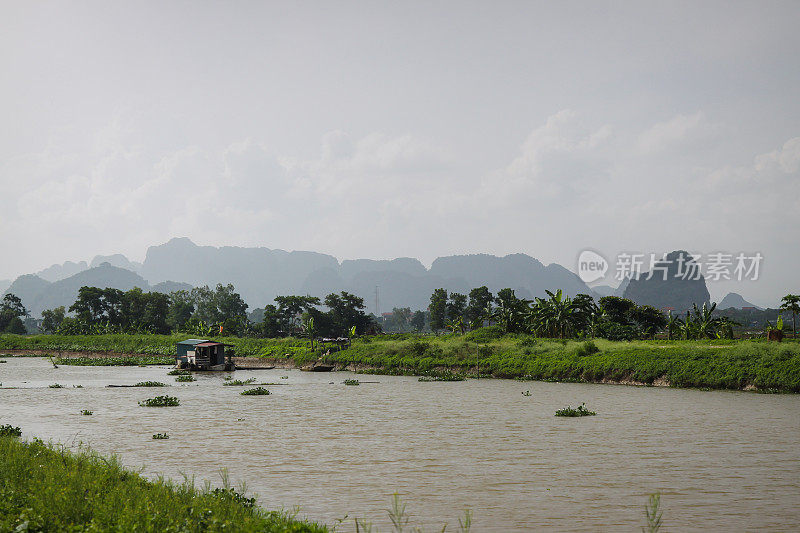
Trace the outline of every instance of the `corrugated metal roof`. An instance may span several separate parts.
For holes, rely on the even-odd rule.
[[[176,344],[190,345],[193,346],[197,345],[201,343],[209,342],[208,340],[204,339],[186,339],[188,340],[181,341]]]
[[[196,347],[201,347],[220,346],[224,346],[224,343],[206,341],[196,345]]]

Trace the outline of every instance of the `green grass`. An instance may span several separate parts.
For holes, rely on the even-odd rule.
[[[494,328],[483,328],[464,335],[450,334],[436,337],[411,334],[386,335],[356,339],[349,348],[326,355],[320,351],[311,351],[307,339],[267,339],[220,337],[215,340],[235,345],[237,355],[289,360],[298,366],[320,359],[363,372],[413,375],[462,374],[536,380],[577,382],[626,381],[650,384],[663,379],[672,386],[719,389],[742,389],[751,385],[757,389],[784,392],[800,392],[800,342],[769,343],[762,340],[638,341],[626,342],[542,339],[520,334],[503,335]],[[169,355],[175,352],[175,343],[189,337],[185,335],[24,336],[5,334],[0,336],[0,349],[94,350],[99,351]],[[94,364],[103,364],[104,359],[93,359]]]
[[[124,468],[116,457],[103,457],[85,449],[73,452],[36,440],[30,443],[22,442],[15,438],[0,437],[0,531],[131,531],[154,532],[327,532],[324,526],[296,520],[284,513],[266,511],[254,505],[254,501],[227,486],[222,489],[195,488],[192,481],[177,483],[161,478],[151,482]]]

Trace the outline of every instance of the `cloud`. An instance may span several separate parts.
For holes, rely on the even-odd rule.
[[[547,118],[545,124],[531,132],[521,146],[520,153],[506,167],[491,173],[483,180],[481,198],[497,206],[522,203],[536,204],[557,198],[563,200],[585,195],[602,184],[609,171],[609,162],[606,151],[610,140],[613,136],[612,129],[608,124],[593,129],[585,125],[578,114],[571,110],[563,110]]]
[[[707,141],[717,132],[718,127],[709,122],[704,112],[699,111],[691,115],[681,114],[675,116],[667,121],[656,123],[640,134],[637,145],[640,150],[645,156],[667,151],[683,150]]]

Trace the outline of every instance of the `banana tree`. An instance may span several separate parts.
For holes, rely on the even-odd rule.
[[[303,334],[309,338],[311,346],[311,350],[314,351],[314,345],[316,333],[315,323],[313,317],[308,317],[303,321],[302,326]]]

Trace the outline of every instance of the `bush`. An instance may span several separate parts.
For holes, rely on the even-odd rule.
[[[593,341],[587,341],[580,344],[577,349],[576,354],[579,357],[583,357],[595,354],[601,351]]]
[[[499,326],[488,326],[486,327],[478,328],[466,334],[464,338],[470,342],[484,343],[499,339],[507,335],[503,328]]]

